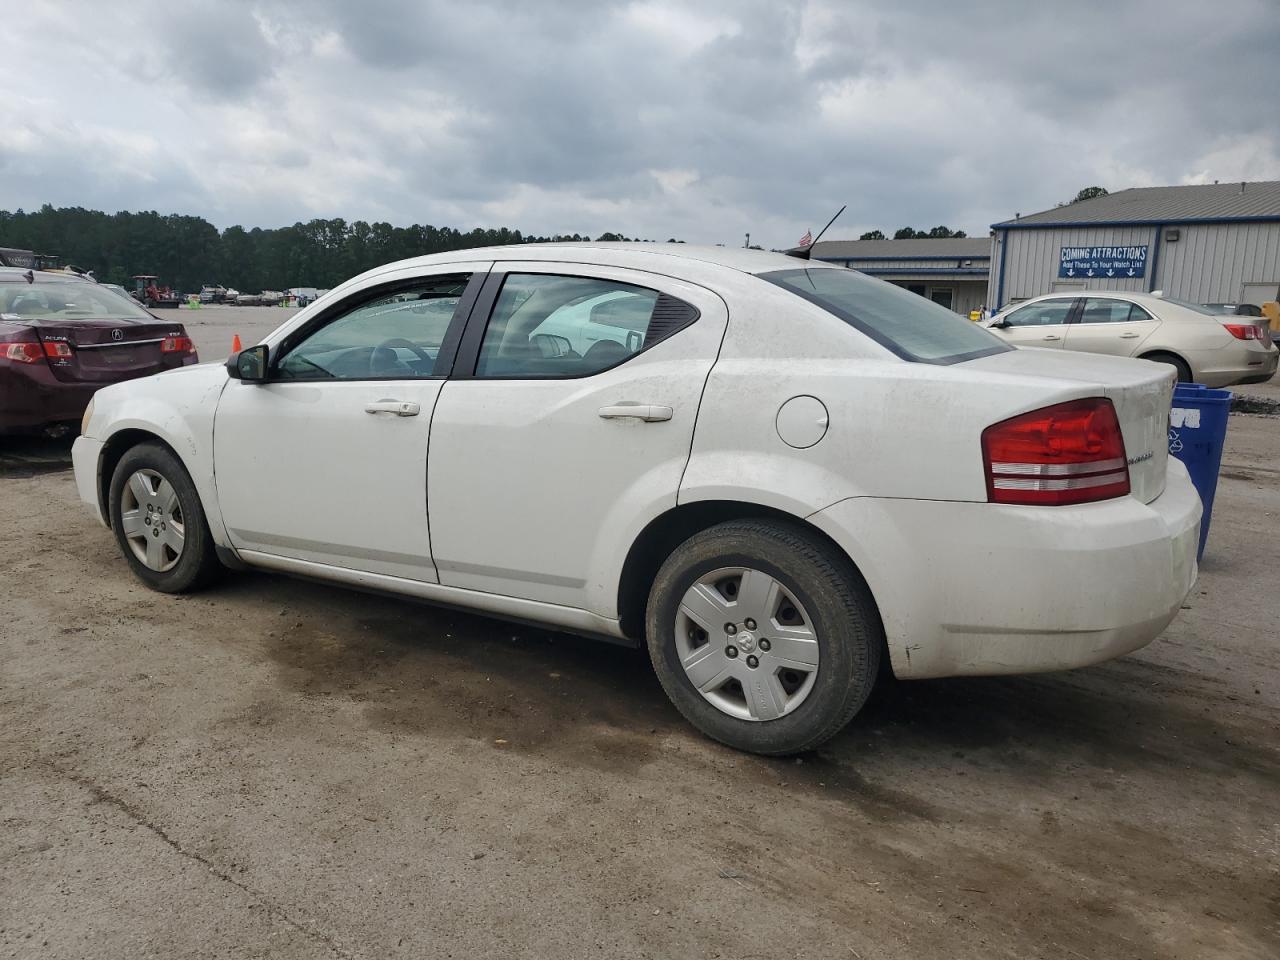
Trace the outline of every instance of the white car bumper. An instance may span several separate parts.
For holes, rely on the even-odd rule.
[[[1030,507],[974,503],[854,498],[834,505],[809,518],[845,548],[859,566],[879,604],[895,675],[904,678],[1031,673],[1085,666],[1129,653],[1154,640],[1174,617],[1195,582],[1201,503],[1182,463],[1170,457],[1165,491],[1148,505],[1131,497],[1072,507]]]
[[[91,506],[94,514],[103,525],[108,525],[107,519],[103,516],[98,496],[99,484],[98,472],[103,442],[82,435],[75,440],[72,447],[72,457],[75,480],[78,492],[82,501]]]

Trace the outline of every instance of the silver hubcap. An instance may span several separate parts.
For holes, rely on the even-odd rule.
[[[763,572],[748,568],[722,568],[704,575],[685,594],[676,617],[675,632],[677,653],[688,677],[704,698],[724,713],[741,719],[760,721],[776,719],[795,710],[810,694],[817,676],[819,657],[817,636],[806,610],[778,581]]]
[[[155,470],[142,469],[131,475],[122,492],[120,508],[122,527],[127,543],[137,559],[152,571],[163,572],[171,569],[180,561],[185,541],[185,525],[180,503],[172,485]]]

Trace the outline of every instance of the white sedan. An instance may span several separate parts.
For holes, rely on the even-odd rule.
[[[222,567],[259,567],[647,645],[656,673],[680,712],[708,735],[745,750],[777,755],[812,748],[838,732],[866,701],[885,659],[899,678],[1018,673],[1084,666],[1135,650],[1162,633],[1194,582],[1201,504],[1183,466],[1166,452],[1173,375],[1169,368],[1122,358],[1012,348],[993,335],[914,294],[847,269],[754,251],[667,245],[535,245],[454,252],[390,264],[347,282],[232,359],[108,387],[97,393],[72,452],[80,495],[113,532],[133,572],[153,589],[178,593],[207,583]]]

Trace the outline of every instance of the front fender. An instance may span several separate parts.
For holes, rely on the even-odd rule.
[[[122,435],[138,432],[154,436],[172,449],[189,473],[200,497],[215,544],[224,547],[230,546],[219,506],[214,478],[213,447],[214,416],[220,395],[227,382],[227,375],[221,363],[197,366],[105,388],[95,396],[93,411],[84,434],[103,443],[99,466],[101,476],[103,458],[118,452],[118,442]]]

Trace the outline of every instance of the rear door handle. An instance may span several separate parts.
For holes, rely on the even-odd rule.
[[[420,404],[416,402],[390,399],[384,399],[366,404],[365,412],[371,414],[389,413],[401,417],[417,416],[420,412]]]
[[[1059,340],[1062,338],[1058,335],[1049,334],[1043,336],[1043,340],[1048,341],[1054,341]]]
[[[606,419],[634,418],[647,422],[669,421],[672,417],[673,411],[671,407],[666,406],[623,401],[617,404],[603,406],[597,411],[600,417]]]
[[[1140,334],[1133,332],[1121,333],[1120,338],[1127,339],[1138,338]]]

